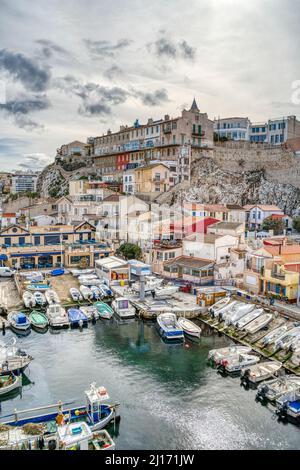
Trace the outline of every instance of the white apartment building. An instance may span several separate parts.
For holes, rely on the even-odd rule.
[[[248,117],[228,117],[230,118],[215,119],[214,124],[214,133],[218,135],[219,138],[225,137],[230,140],[245,140],[245,141],[249,140],[250,130],[251,123]]]
[[[37,186],[38,174],[28,173],[18,173],[13,175],[12,176],[12,180],[11,193],[33,192],[36,192]]]
[[[263,221],[268,217],[275,214],[278,215],[283,215],[284,213],[280,208],[274,205],[248,205],[243,207],[246,211],[246,224],[249,229],[256,230],[260,230],[262,227]]]
[[[123,192],[126,194],[134,194],[135,192],[135,173],[134,169],[129,169],[123,172]]]
[[[239,244],[239,237],[230,235],[200,234],[195,233],[187,237],[182,241],[183,251],[183,256],[190,256],[207,260],[212,260],[218,264],[223,262],[227,260],[230,256],[230,252],[232,248],[237,248]]]

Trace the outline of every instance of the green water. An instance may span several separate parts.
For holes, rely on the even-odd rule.
[[[243,389],[238,378],[222,377],[205,363],[209,349],[222,346],[228,342],[225,338],[214,335],[203,336],[199,344],[188,341],[183,345],[168,345],[162,341],[153,323],[144,324],[136,320],[126,324],[101,321],[83,330],[68,330],[55,333],[38,334],[32,331],[28,337],[19,339],[19,344],[35,358],[25,373],[31,382],[23,387],[22,395],[11,400],[2,402],[2,416],[16,408],[21,409],[53,403],[59,400],[84,399],[83,393],[92,381],[105,386],[113,400],[120,403],[121,421],[115,437],[116,449],[294,449],[300,447],[300,429],[291,424],[282,424],[272,419],[272,410],[255,402],[255,391]],[[5,340],[13,334],[8,333]]]

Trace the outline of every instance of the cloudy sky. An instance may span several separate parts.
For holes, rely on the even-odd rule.
[[[0,170],[40,168],[53,160],[58,146],[76,139],[85,141],[88,136],[100,135],[108,129],[117,130],[120,124],[132,124],[137,117],[143,123],[149,116],[158,119],[167,113],[173,116],[178,115],[183,107],[189,106],[195,96],[201,111],[208,113],[209,117],[248,116],[254,121],[291,114],[300,115],[300,106],[292,102],[292,83],[300,78],[300,2],[296,0],[189,0],[153,0],[147,3],[136,0],[0,0]]]

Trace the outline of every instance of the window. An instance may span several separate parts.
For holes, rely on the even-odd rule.
[[[5,238],[4,239],[4,244],[10,246],[11,244],[11,238],[9,237]]]
[[[40,236],[34,236],[34,244],[36,245],[40,245]]]
[[[25,243],[25,237],[21,236],[23,237],[19,237],[19,245],[24,245]]]

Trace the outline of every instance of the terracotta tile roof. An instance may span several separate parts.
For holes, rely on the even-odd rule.
[[[292,254],[299,254],[300,256],[300,245],[286,245],[278,246],[264,245],[264,249],[272,255],[274,256]]]
[[[2,217],[7,218],[11,218],[16,216],[16,213],[4,213],[3,212]]]

